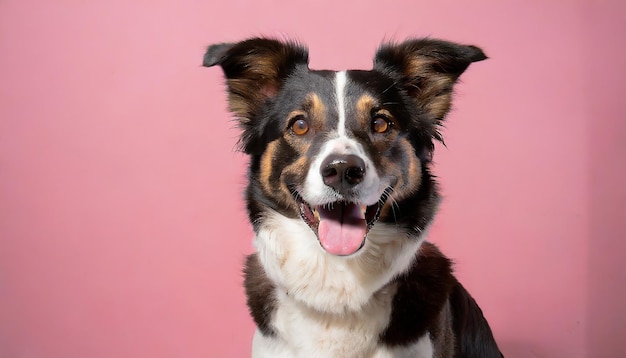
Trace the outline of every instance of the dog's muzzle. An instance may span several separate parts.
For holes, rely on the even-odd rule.
[[[355,193],[355,187],[364,181],[366,173],[366,166],[364,160],[356,155],[340,155],[332,154],[324,159],[320,167],[320,175],[325,185],[333,190],[342,199],[320,205],[311,205],[302,200],[299,195],[295,195],[300,205],[300,213],[302,218],[315,233],[323,249],[332,255],[346,256],[356,253],[364,246],[367,233],[379,218],[380,212],[388,196],[387,189],[378,202],[372,205],[364,205],[359,202],[358,197]]]

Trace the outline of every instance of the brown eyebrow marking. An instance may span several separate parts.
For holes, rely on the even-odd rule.
[[[372,96],[368,94],[363,94],[357,101],[356,106],[357,114],[358,112],[360,117],[362,114],[366,114],[369,117],[371,110],[377,106],[377,101]]]
[[[326,107],[321,99],[318,94],[312,92],[307,95],[307,97],[303,107],[310,113],[312,118],[317,122],[317,121],[321,122],[325,122],[326,116]]]
[[[374,97],[368,94],[364,94],[360,97],[359,97],[356,103],[356,117],[358,121],[358,125],[362,128],[369,128],[371,119],[372,110],[377,107],[377,102]]]
[[[374,114],[383,116],[394,122],[397,125],[394,115],[388,110],[384,108],[381,108],[379,102],[375,98],[368,94],[364,94],[357,100],[356,105],[357,117],[359,120],[361,126],[366,127],[370,125],[371,118]]]

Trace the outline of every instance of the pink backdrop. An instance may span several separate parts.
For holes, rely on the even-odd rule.
[[[233,150],[237,134],[227,114],[220,70],[199,67],[206,44],[262,34],[295,37],[309,43],[313,68],[369,68],[376,45],[383,39],[428,35],[481,45],[492,59],[473,65],[458,88],[457,102],[445,132],[448,146],[436,151],[437,173],[442,177],[445,200],[430,237],[457,261],[458,274],[481,303],[506,357],[626,357],[626,268],[626,128],[625,81],[626,5],[623,1],[465,2],[369,1],[320,1],[306,5],[287,1],[229,1],[218,5],[208,1],[82,1],[0,0],[0,357],[235,357],[248,355],[253,326],[244,306],[240,269],[245,254],[251,252],[251,233],[243,211],[244,158]]]

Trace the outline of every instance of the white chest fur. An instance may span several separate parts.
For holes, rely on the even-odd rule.
[[[277,310],[272,321],[279,340],[284,342],[284,346],[293,356],[314,357],[371,357],[375,351],[379,333],[387,326],[391,309],[391,300],[393,296],[386,290],[379,292],[360,310],[356,312],[348,312],[343,314],[323,313],[310,308],[282,294],[280,298]]]
[[[257,332],[253,344],[253,357],[421,357],[432,358],[432,345],[427,335],[410,347],[392,349],[379,345],[379,335],[389,323],[395,286],[386,284],[394,277],[408,268],[421,244],[421,239],[407,239],[404,235],[400,235],[393,226],[378,225],[373,228],[361,252],[351,257],[338,257],[326,254],[321,248],[314,233],[300,219],[289,219],[277,214],[266,218],[255,240],[259,258],[267,274],[276,286],[277,308],[271,323],[276,333],[276,337],[266,337]]]
[[[319,321],[310,327],[311,331],[307,331],[307,322],[303,321],[292,322],[301,326],[289,337],[290,341],[277,337],[265,337],[257,330],[254,337],[252,348],[252,358],[366,358],[434,358],[433,345],[428,333],[424,335],[415,343],[406,347],[396,347],[392,348],[376,344],[373,340],[367,339],[361,335],[368,330],[361,327],[354,327],[349,331],[345,331],[346,327],[330,329],[321,326]]]

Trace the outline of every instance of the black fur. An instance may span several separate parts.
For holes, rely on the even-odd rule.
[[[498,348],[490,328],[481,310],[475,301],[461,284],[457,282],[449,297],[453,315],[453,328],[457,341],[455,353],[455,357],[474,358],[498,358],[503,357]]]
[[[381,335],[381,341],[385,344],[391,346],[405,346],[416,342],[426,331],[432,331],[441,311],[446,303],[448,296],[452,290],[456,280],[452,274],[451,263],[447,258],[443,256],[435,246],[429,243],[424,243],[412,267],[404,274],[396,279],[397,291],[393,300],[391,320],[388,327]]]
[[[264,144],[281,134],[268,125],[271,120],[262,110],[267,107],[266,102],[271,100],[281,88],[285,80],[297,67],[308,67],[308,50],[294,42],[284,43],[276,40],[261,38],[255,38],[237,43],[224,43],[209,46],[203,60],[203,66],[209,67],[216,65],[220,65],[228,82],[230,107],[240,120],[240,125],[243,131],[240,142],[241,147],[246,154],[260,154],[264,148]]]
[[[246,291],[247,303],[251,314],[257,326],[262,333],[269,336],[273,336],[276,334],[270,324],[272,315],[276,311],[275,287],[271,280],[266,276],[263,268],[260,263],[256,254],[252,254],[247,257],[244,269],[244,286]]]

